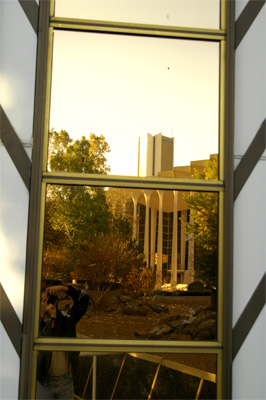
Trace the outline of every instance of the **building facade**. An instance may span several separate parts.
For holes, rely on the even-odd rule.
[[[218,358],[218,397],[226,399],[265,399],[265,380],[265,223],[266,219],[265,168],[265,127],[265,35],[266,13],[265,1],[244,0],[226,1],[221,0],[222,9],[227,8],[217,32],[177,29],[167,29],[160,26],[160,35],[169,37],[186,35],[201,40],[215,40],[222,44],[221,60],[227,59],[227,73],[222,76],[223,88],[226,101],[221,113],[221,147],[222,185],[216,184],[215,188],[220,194],[225,189],[224,206],[225,230],[222,240],[225,247],[222,256],[223,286],[219,287],[225,299],[221,312],[218,342],[198,345],[178,343],[171,348],[171,352],[192,352],[191,348],[199,354],[203,352],[216,354]],[[49,29],[59,29],[64,20],[58,22],[50,16],[49,1],[27,0],[0,1],[1,31],[1,141],[0,145],[1,167],[1,225],[0,229],[1,241],[1,399],[34,398],[35,351],[51,348],[51,343],[45,344],[37,337],[34,329],[38,292],[39,234],[41,201],[40,196],[42,183],[59,179],[42,172],[42,143],[45,121],[44,110],[46,101],[47,57]],[[80,342],[78,350],[95,351],[117,351],[117,343],[96,344]],[[114,29],[113,25],[95,23],[90,21],[89,26],[92,31]],[[144,184],[146,191],[153,183],[159,191],[164,191],[164,185],[151,179]],[[121,33],[132,33],[132,26],[119,25],[115,27]],[[137,27],[139,35],[155,35],[153,28],[145,26],[145,32]],[[185,190],[187,183],[179,180],[176,184],[179,190]],[[123,181],[108,180],[107,184],[124,185]],[[150,344],[155,352],[161,350],[154,344]],[[201,190],[210,190],[209,186],[201,186]],[[133,180],[128,183],[129,187],[135,184]],[[134,344],[130,344],[130,350],[135,349]]]

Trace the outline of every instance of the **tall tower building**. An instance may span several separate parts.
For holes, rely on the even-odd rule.
[[[161,133],[154,135],[149,133],[139,138],[138,155],[138,176],[157,176],[159,172],[165,171],[173,169],[174,153],[174,138],[170,138],[162,135]]]

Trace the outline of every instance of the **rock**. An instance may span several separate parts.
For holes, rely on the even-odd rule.
[[[189,311],[192,316],[195,316],[196,312],[193,308],[192,309],[191,307]]]
[[[136,332],[135,336],[139,338],[153,339],[157,339],[182,340],[214,340],[216,337],[216,312],[208,310],[201,309],[200,312],[193,314],[195,315],[185,316],[181,317],[180,315],[170,315],[161,319],[159,324],[149,331],[143,334]]]
[[[178,314],[174,314],[176,315],[171,315],[161,318],[160,321],[161,324],[168,323],[170,323],[174,321],[180,321],[182,317]]]
[[[109,300],[109,303],[114,304],[118,304],[118,300],[116,296],[111,296]]]
[[[183,321],[185,325],[186,324],[191,324],[195,321],[196,317],[194,316],[190,316],[189,318]]]
[[[208,311],[204,313],[200,313],[196,318],[195,322],[196,326],[198,326],[202,324],[203,322],[211,319],[215,319],[216,321],[216,313],[215,313]]]
[[[159,305],[160,304],[149,304],[150,307],[152,311],[156,312],[157,313],[167,312],[166,313],[169,311],[167,307]]]
[[[194,340],[214,340],[216,336],[216,319],[208,319],[199,324],[196,329],[192,332],[192,336]]]
[[[173,330],[169,325],[165,324],[161,325],[156,326],[149,331],[143,334],[138,332],[135,332],[135,337],[145,339],[156,339],[154,340],[163,339],[167,339],[169,335],[169,334],[173,332]]]
[[[123,303],[125,303],[130,302],[131,298],[129,296],[125,295],[121,295],[119,298],[119,300]]]
[[[160,325],[156,326],[148,332],[148,334],[153,335],[159,336],[159,335],[171,332],[173,332],[173,328],[166,324],[162,324],[164,325]]]
[[[103,309],[103,311],[108,312],[113,312],[117,310],[117,306],[113,306],[106,304],[102,307]]]
[[[177,320],[175,321],[169,323],[169,324],[175,331],[179,333],[180,332],[183,330],[184,326],[183,320]]]
[[[149,308],[148,306],[139,301],[131,301],[131,302],[126,304],[126,306],[124,310],[124,314],[129,315],[142,316],[146,316],[148,312]]]
[[[117,310],[118,308],[118,300],[116,296],[112,296],[108,298],[105,297],[101,300],[99,305],[103,311],[108,312],[113,312]]]

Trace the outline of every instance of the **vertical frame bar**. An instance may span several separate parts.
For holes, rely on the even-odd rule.
[[[222,374],[223,378],[222,391],[222,398],[232,399],[232,307],[233,285],[233,180],[234,164],[233,157],[234,117],[234,28],[235,0],[230,1],[222,0],[226,9],[224,25],[225,24],[227,36],[225,53],[226,57],[225,96],[226,99],[224,121],[225,125],[224,138],[224,174],[225,186],[224,209],[224,254],[223,277],[224,282],[223,293],[224,297],[223,322],[223,342],[224,346],[222,358]]]
[[[32,171],[30,193],[28,232],[26,262],[24,308],[23,323],[23,334],[20,375],[19,399],[26,399],[31,398],[31,378],[34,371],[33,364],[33,324],[35,313],[35,303],[34,301],[36,293],[36,266],[38,262],[39,245],[40,207],[42,172],[43,137],[42,135],[44,123],[45,95],[47,73],[46,69],[48,48],[49,10],[50,4],[49,0],[40,0],[39,9],[39,20],[37,50],[36,76],[33,133],[34,149],[32,163]]]

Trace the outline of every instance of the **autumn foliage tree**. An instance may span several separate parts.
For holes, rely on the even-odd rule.
[[[123,284],[127,281],[127,277],[133,269],[139,269],[144,268],[146,264],[144,259],[144,255],[139,252],[137,244],[130,239],[126,239],[119,235],[114,231],[107,233],[101,233],[91,236],[84,242],[75,248],[73,254],[73,258],[75,261],[73,270],[71,273],[72,279],[81,279],[86,281],[90,289],[97,292],[97,296],[94,296],[94,301],[100,301],[104,293],[111,289],[112,285],[116,282]]]
[[[43,254],[43,279],[47,281],[51,280],[68,281],[72,268],[71,264],[69,263],[69,259],[71,255],[70,251],[66,248],[45,248]]]
[[[196,277],[201,279],[206,284],[209,289],[217,286],[218,246],[218,193],[202,192],[194,192],[183,196],[190,210],[191,223],[184,221],[187,233],[194,242],[194,266]],[[203,172],[194,171],[194,177],[208,180],[213,179],[217,179],[218,175],[218,158],[216,157],[207,162]]]

